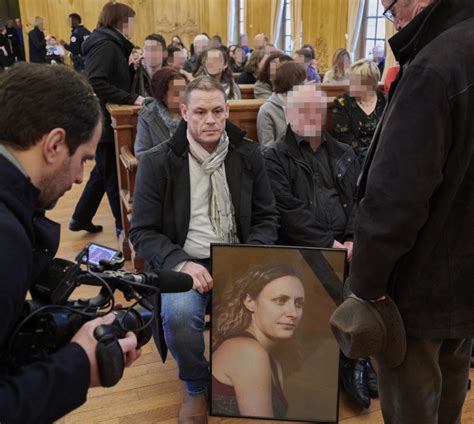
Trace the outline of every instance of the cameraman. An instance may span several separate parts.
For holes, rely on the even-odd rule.
[[[48,265],[58,249],[60,226],[45,217],[45,209],[52,209],[60,197],[76,183],[82,183],[84,162],[93,159],[102,128],[102,121],[99,103],[92,89],[83,77],[68,68],[29,64],[18,64],[0,76],[0,380],[0,423],[45,423],[54,421],[85,402],[88,388],[100,384],[95,351],[97,343],[93,335],[94,328],[102,324],[109,324],[115,319],[113,314],[86,323],[75,335],[70,343],[46,359],[18,369],[8,364],[7,340],[19,319],[27,292],[34,283],[36,278]],[[134,333],[130,333],[119,341],[128,367],[139,355],[136,346],[137,341]]]

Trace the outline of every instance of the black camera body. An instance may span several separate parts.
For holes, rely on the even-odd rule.
[[[101,325],[95,329],[94,335],[98,342],[96,353],[102,387],[108,387],[115,385],[123,375],[124,365],[124,356],[117,339],[124,338],[128,331],[133,331],[137,338],[137,349],[149,342],[152,335],[150,325],[154,316],[152,304],[149,298],[162,292],[183,292],[192,288],[192,278],[185,274],[168,271],[159,271],[155,273],[132,274],[121,270],[124,261],[120,252],[91,242],[76,258],[76,263],[58,258],[54,259],[47,270],[41,274],[30,289],[32,300],[25,301],[24,309],[18,324],[13,331],[9,339],[6,359],[11,366],[21,366],[36,361],[45,359],[51,354],[67,344],[84,323],[112,311],[117,316],[111,325]],[[69,300],[70,296],[79,285],[88,285],[102,287],[96,297],[88,299]],[[121,291],[127,301],[136,301],[131,307],[124,309],[114,309],[115,302],[114,295],[115,290]]]

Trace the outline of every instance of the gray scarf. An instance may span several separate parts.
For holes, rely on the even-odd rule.
[[[204,172],[210,176],[211,187],[209,197],[209,217],[214,231],[217,237],[225,243],[239,243],[237,235],[233,204],[226,177],[224,162],[228,152],[229,144],[229,140],[225,131],[218,144],[216,149],[212,154],[208,154],[196,141],[194,141],[188,132],[189,149],[191,154],[198,162]]]

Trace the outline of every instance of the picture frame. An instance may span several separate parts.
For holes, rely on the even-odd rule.
[[[339,363],[340,351],[329,325],[329,318],[341,300],[343,283],[346,276],[346,251],[341,249],[329,249],[298,247],[216,244],[211,246],[212,273],[214,282],[211,308],[210,357],[211,380],[210,395],[210,415],[213,416],[327,423],[338,423],[339,383]]]

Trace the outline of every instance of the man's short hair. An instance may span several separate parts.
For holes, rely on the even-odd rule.
[[[81,16],[79,14],[75,13],[71,13],[69,16],[70,19],[73,20],[77,21],[80,24],[82,21]]]
[[[286,93],[291,90],[294,86],[302,84],[306,78],[306,72],[303,64],[292,61],[283,64],[278,68],[275,79],[273,82],[273,88],[276,93]]]
[[[121,30],[123,26],[123,24],[127,22],[129,18],[133,18],[135,15],[135,11],[129,6],[125,4],[113,1],[110,1],[104,5],[98,20],[98,27],[113,28],[117,28]]]
[[[27,150],[34,146],[43,136],[56,128],[63,128],[66,133],[66,142],[70,155],[74,154],[77,148],[82,144],[89,141],[97,124],[102,115],[99,101],[90,85],[84,77],[68,67],[20,63],[0,75],[0,143],[8,145],[17,150]]]
[[[43,23],[43,18],[38,16],[35,17],[33,22],[35,27],[39,25],[42,21]]]
[[[166,43],[165,39],[161,34],[153,33],[146,36],[145,41],[150,40],[156,41],[157,43],[161,44],[163,52],[164,51],[165,51],[167,47],[166,48]]]
[[[210,92],[211,91],[218,91],[222,93],[224,97],[225,101],[227,101],[226,93],[224,89],[220,83],[214,79],[208,76],[201,76],[196,78],[192,81],[186,86],[185,95],[185,103],[188,104],[189,98],[191,92],[197,90]]]
[[[298,49],[295,53],[300,56],[303,56],[306,63],[310,62],[314,59],[313,54],[311,50],[307,48],[300,48],[302,49]]]

